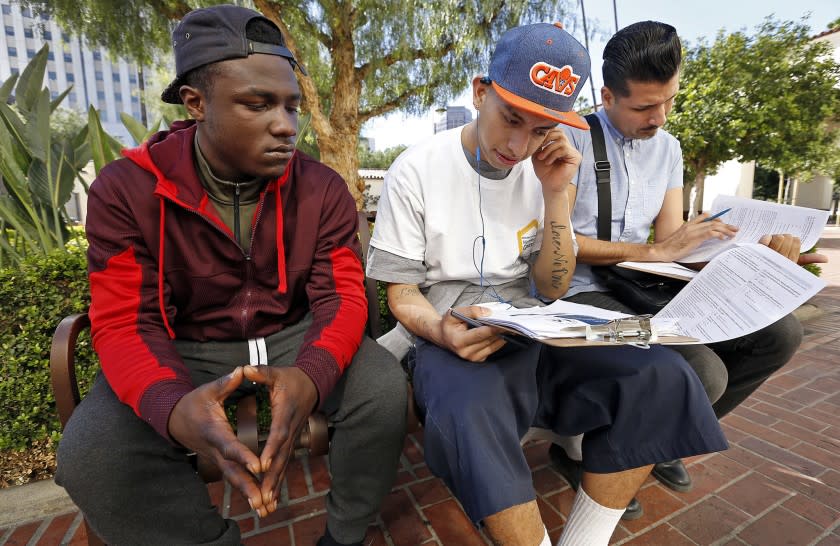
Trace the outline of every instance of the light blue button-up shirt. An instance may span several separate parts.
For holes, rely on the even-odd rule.
[[[650,139],[627,139],[609,121],[604,109],[597,111],[604,132],[607,157],[611,165],[610,180],[612,207],[611,241],[641,243],[648,240],[651,225],[661,210],[666,190],[683,187],[683,163],[680,145],[676,138],[661,129]],[[598,202],[591,136],[590,132],[561,125],[573,145],[583,156],[581,166],[576,177],[572,182],[577,188],[572,220],[576,233],[597,239]],[[594,275],[590,266],[578,262],[567,296],[582,292],[607,290]]]

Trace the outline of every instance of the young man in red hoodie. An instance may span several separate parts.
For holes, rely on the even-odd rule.
[[[239,526],[219,514],[185,456],[192,451],[209,457],[261,517],[277,509],[281,483],[297,432],[314,409],[324,409],[335,429],[330,450],[332,488],[327,498],[328,525],[319,545],[360,544],[395,476],[405,428],[406,379],[392,355],[363,335],[366,313],[355,204],[339,174],[294,149],[301,96],[293,69],[300,68],[275,24],[254,11],[228,5],[190,11],[173,32],[177,77],[161,96],[166,103],[183,103],[193,120],[176,123],[104,169],[91,187],[87,222],[92,334],[103,372],[70,420],[59,448],[56,480],[82,509],[97,534],[112,544],[240,544]],[[266,446],[259,458],[237,440],[224,414],[224,400],[255,389],[256,383],[267,386],[273,418]]]

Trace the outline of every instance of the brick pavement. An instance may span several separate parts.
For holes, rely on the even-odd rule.
[[[813,300],[826,313],[805,324],[806,338],[800,350],[790,363],[722,422],[731,446],[729,451],[685,460],[696,484],[690,493],[673,493],[650,478],[638,494],[646,514],[639,520],[621,523],[613,536],[612,544],[671,546],[690,545],[759,546],[792,545],[840,546],[840,406],[840,229],[828,228],[820,246],[834,263],[824,268],[823,277],[830,285]],[[369,530],[366,544],[403,546],[428,545],[463,546],[489,544],[485,537],[473,528],[445,486],[431,475],[423,460],[421,431],[406,439],[398,480],[385,503],[380,519]],[[326,459],[301,457],[292,462],[283,491],[284,507],[262,521],[249,511],[247,502],[223,483],[212,484],[209,489],[223,514],[239,521],[245,545],[269,545],[311,546],[325,527],[324,499],[330,483]],[[524,448],[534,476],[540,510],[553,540],[559,537],[574,494],[548,464],[546,443],[533,441]],[[80,514],[76,511],[0,529],[0,545],[24,545],[84,544],[86,539]]]

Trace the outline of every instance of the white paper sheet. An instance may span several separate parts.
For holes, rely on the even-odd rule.
[[[816,244],[822,233],[828,219],[829,212],[815,209],[767,202],[731,196],[720,195],[714,199],[710,212],[712,215],[728,208],[732,209],[719,218],[722,222],[739,227],[739,231],[732,239],[725,241],[714,239],[707,240],[699,246],[690,254],[677,260],[682,263],[707,262],[718,254],[740,243],[757,243],[762,236],[770,234],[790,234],[798,237],[801,241],[801,252],[807,251]]]
[[[825,287],[825,282],[766,246],[752,243],[738,245],[718,255],[683,288],[671,302],[651,319],[651,323],[658,336],[682,336],[695,339],[678,341],[682,343],[714,343],[744,336],[770,325],[795,309]],[[491,316],[478,319],[483,323],[509,327],[535,339],[585,338],[587,322],[595,327],[604,322],[629,316],[625,314],[590,306],[559,300],[547,306],[518,309],[502,303],[481,304],[494,312]]]
[[[625,314],[591,306],[558,300],[544,307],[535,307],[518,309],[506,304],[498,303],[486,303],[480,305],[492,310],[493,314],[489,317],[480,317],[480,321],[485,323],[508,327],[518,331],[529,337],[536,339],[576,337],[584,337],[586,324],[602,324],[611,320],[629,316]]]
[[[621,262],[617,264],[620,267],[659,275],[682,280],[690,280],[697,275],[697,271],[685,267],[673,262],[631,262]]]
[[[684,335],[696,338],[702,343],[710,343],[732,339],[752,333],[771,324],[791,312],[818,292],[825,286],[825,282],[766,246],[758,244],[743,244],[719,254],[652,319],[653,324],[666,319],[675,321],[678,331]]]

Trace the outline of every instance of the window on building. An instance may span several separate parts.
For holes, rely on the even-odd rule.
[[[112,78],[114,82],[120,82],[120,75],[118,72],[114,72],[113,74],[112,72]]]
[[[121,102],[122,100],[122,94],[118,92],[117,91],[114,95],[115,101]]]
[[[16,75],[20,73],[20,72],[19,68],[15,67],[10,67],[10,72],[11,74]]]
[[[48,79],[51,80],[56,80],[57,78],[56,72],[52,71],[48,71]]]
[[[97,91],[97,99],[100,101],[104,101],[105,99],[105,95],[104,91]]]
[[[6,4],[3,4],[2,7],[2,13],[8,15],[11,13],[11,6]]]
[[[70,39],[69,35],[63,32],[62,33],[61,35],[62,41],[66,43],[70,41]]]
[[[97,70],[96,72],[95,70],[95,79],[100,81],[103,80],[103,74],[102,72]]]
[[[139,104],[139,97],[137,96],[132,96],[131,98],[131,102],[135,104]]]
[[[28,27],[24,28],[24,34],[26,38],[32,38],[34,37],[33,30],[31,27]]]
[[[65,62],[70,63],[72,62],[72,55],[69,53],[64,53],[63,57]]]
[[[9,47],[8,50],[8,55],[11,57],[16,57],[17,55],[17,49],[14,47]]]
[[[133,73],[129,75],[129,82],[132,84],[136,84],[137,82],[137,76]]]
[[[47,56],[48,60],[54,60],[54,53],[53,51],[49,51]]]
[[[52,91],[50,93],[52,101],[58,97],[59,93],[56,91]]]
[[[46,30],[43,32],[43,36],[44,40],[52,40],[52,32],[48,30]]]
[[[76,104],[77,102],[77,95],[76,93],[71,91],[68,95],[68,100],[70,104]]]
[[[35,54],[35,50],[33,49],[27,49],[27,55],[29,59],[33,58]]]
[[[28,8],[24,8],[22,11],[24,17],[30,18],[32,17],[32,13],[30,8],[26,7]]]
[[[94,51],[93,54],[93,59],[96,60],[101,60],[101,52],[99,51]]]
[[[67,73],[66,76],[67,82],[70,83],[74,82],[75,81],[75,77],[74,73]]]
[[[14,27],[10,25],[5,25],[5,31],[6,35],[13,36],[14,34]]]

